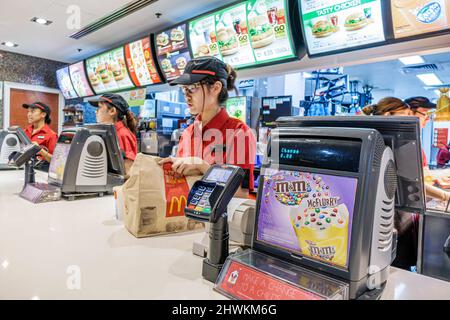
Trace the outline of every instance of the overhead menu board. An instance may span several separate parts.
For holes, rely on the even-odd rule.
[[[156,34],[156,43],[158,62],[165,76],[168,81],[172,80],[183,74],[187,63],[191,60],[191,56],[187,41],[186,24],[183,24]]]
[[[94,93],[91,88],[89,84],[85,70],[84,63],[83,61],[76,63],[69,66],[69,71],[73,86],[79,97],[86,97],[94,95]]]
[[[100,94],[111,91],[123,90],[133,88],[134,86],[128,74],[124,54],[124,48],[120,47],[86,60],[86,66],[89,80],[96,94]]]
[[[292,41],[287,4],[287,0],[249,0],[193,20],[189,24],[189,34],[192,52],[195,58],[205,56],[214,56],[237,68],[240,68],[273,62],[295,57],[296,51]]]
[[[65,99],[73,99],[78,97],[78,96],[72,84],[69,73],[69,67],[65,67],[56,71],[58,85]]]
[[[144,86],[161,83],[162,81],[160,77],[156,68],[155,62],[152,55],[150,42],[150,38],[147,37],[140,40],[130,43],[125,46],[125,53],[128,69],[130,73],[131,78],[133,82],[136,86]]]
[[[327,53],[355,48],[385,41],[383,17],[381,2],[380,0],[352,0],[348,1],[336,0],[300,0],[301,14],[306,43],[310,55],[314,55]]]
[[[391,0],[391,5],[392,19],[395,38],[401,38],[419,35],[444,30],[450,28],[450,0],[424,0],[420,1],[402,0]]]

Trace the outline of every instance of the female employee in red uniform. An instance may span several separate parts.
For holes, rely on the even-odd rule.
[[[228,98],[228,91],[235,89],[236,72],[230,66],[215,58],[199,58],[190,61],[187,65],[184,74],[169,84],[174,85],[180,85],[186,97],[186,101],[191,114],[196,116],[195,122],[184,131],[180,140],[177,158],[162,159],[161,163],[172,162],[172,167],[175,172],[185,175],[204,174],[212,164],[224,164],[237,165],[244,169],[248,180],[242,184],[253,191],[254,179],[253,171],[256,154],[256,137],[246,124],[239,120],[230,117],[223,106]],[[239,196],[248,196],[246,191],[244,195],[241,189]]]
[[[43,147],[39,154],[46,162],[50,163],[58,138],[57,134],[49,127],[51,120],[50,116],[51,112],[50,108],[45,104],[40,102],[36,102],[32,104],[23,104],[23,108],[28,109],[28,114],[27,114],[29,126],[24,130],[26,135],[29,137],[32,142]]]
[[[114,124],[117,132],[120,148],[122,150],[125,161],[125,169],[127,174],[136,157],[137,153],[136,122],[125,99],[121,96],[116,94],[104,94],[97,100],[88,102],[92,105],[97,108],[96,116],[97,118],[97,122],[101,124]]]

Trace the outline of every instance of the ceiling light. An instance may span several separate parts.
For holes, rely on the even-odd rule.
[[[52,21],[42,18],[35,17],[30,20],[33,22],[35,22],[42,25],[49,25],[53,22]]]
[[[418,74],[417,76],[425,85],[430,86],[441,85],[443,84],[441,80],[438,78],[436,74],[432,73],[428,73],[426,74]]]
[[[0,44],[8,47],[12,47],[10,48],[14,47],[17,47],[18,45],[18,44],[8,41],[4,42],[3,42]]]
[[[303,77],[306,78],[313,78],[313,75],[311,73],[307,72],[303,72]]]
[[[400,58],[398,59],[405,65],[416,65],[425,63],[424,59],[421,56],[417,55],[416,56],[412,56]]]
[[[2,266],[4,269],[7,269],[9,265],[9,261],[8,260],[4,260],[6,261],[3,261]]]

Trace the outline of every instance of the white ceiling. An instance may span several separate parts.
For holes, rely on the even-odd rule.
[[[8,48],[1,45],[0,49],[69,63],[75,62],[125,42],[161,29],[229,3],[235,0],[161,0],[79,40],[68,37],[79,30],[69,30],[67,23],[71,15],[67,13],[69,6],[77,5],[81,12],[81,28],[121,7],[132,0],[7,0],[0,0],[0,42],[11,41],[20,45],[15,48]],[[48,26],[43,26],[29,21],[34,17],[41,17],[54,22]],[[158,12],[163,13],[162,17],[158,20],[154,15]],[[77,52],[79,48],[83,49],[81,53]]]
[[[388,61],[347,67],[344,68],[344,73],[349,74],[351,80],[360,80],[364,86],[366,84],[375,87],[374,94],[379,97],[389,95],[404,99],[413,96],[426,96],[434,99],[438,97],[433,90],[426,90],[422,81],[417,78],[416,74],[403,74],[400,69],[405,66],[398,60],[392,60]],[[438,65],[442,69],[434,73],[440,78],[442,82],[446,84],[450,83],[450,52],[448,53],[436,54],[423,56],[426,63],[433,63]]]

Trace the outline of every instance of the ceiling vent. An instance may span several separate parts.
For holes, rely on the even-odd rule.
[[[158,1],[159,0],[137,0],[131,2],[109,14],[90,24],[70,36],[70,38],[77,39],[77,40],[82,38],[107,26],[108,25],[117,21]]]
[[[443,69],[440,65],[436,64],[432,63],[434,64],[423,64],[411,66],[409,66],[401,68],[401,72],[406,75],[407,74],[413,74],[428,73],[432,73],[438,71],[442,71]]]

